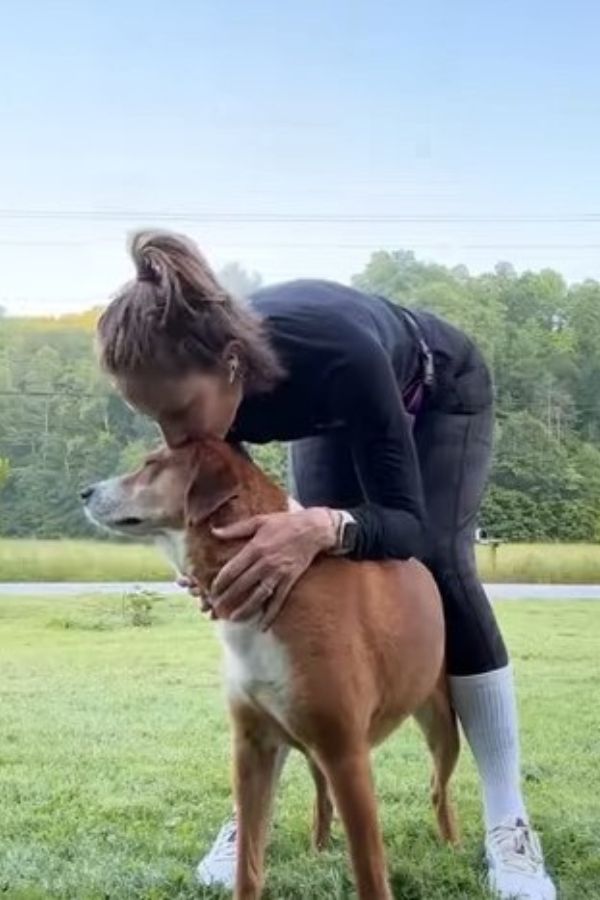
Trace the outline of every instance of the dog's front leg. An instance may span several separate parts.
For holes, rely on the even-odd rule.
[[[279,755],[281,743],[271,724],[254,709],[243,705],[237,705],[232,708],[234,727],[234,782],[236,806],[238,821],[238,860],[235,895],[236,900],[258,900],[263,892],[265,847],[275,785],[277,780]]]

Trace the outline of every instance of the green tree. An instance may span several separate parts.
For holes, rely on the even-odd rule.
[[[397,303],[423,307],[448,319],[471,335],[483,349],[493,369],[497,396],[498,435],[490,487],[482,513],[482,524],[506,539],[600,540],[600,284],[592,280],[569,287],[557,273],[548,270],[518,274],[509,263],[499,263],[493,272],[473,276],[464,266],[448,267],[418,260],[412,253],[401,251],[376,253],[354,282],[364,290],[385,295]],[[0,320],[0,534],[51,536],[90,534],[77,497],[82,484],[135,467],[146,452],[161,440],[156,425],[132,413],[114,392],[97,366],[92,349],[92,335],[98,309],[73,316],[22,320],[5,317]],[[257,462],[282,484],[287,483],[286,449],[278,443],[250,448]],[[222,277],[236,294],[244,294],[258,287],[260,279],[233,264]]]
[[[472,277],[464,267],[450,268],[419,262],[411,252],[377,252],[354,282],[363,289],[386,296],[398,302],[430,310],[462,328],[478,342],[492,366],[496,388],[499,429],[492,480],[481,517],[491,530],[511,539],[596,539],[600,514],[600,495],[590,488],[600,435],[600,286],[593,281],[568,288],[561,276],[550,270],[518,274],[509,263],[499,263],[494,272]]]

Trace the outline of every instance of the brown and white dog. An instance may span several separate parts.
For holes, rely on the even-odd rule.
[[[447,785],[458,758],[459,744],[455,717],[450,705],[444,669],[444,623],[440,598],[432,576],[418,561],[355,562],[326,556],[316,561],[298,583],[279,617],[266,633],[256,621],[238,623],[222,620],[216,623],[224,649],[227,685],[234,732],[234,776],[238,826],[238,865],[235,898],[249,900],[261,897],[266,837],[281,748],[287,745],[300,749],[308,759],[317,787],[315,837],[318,847],[327,841],[331,820],[330,789],[348,837],[360,900],[389,900],[391,896],[370,768],[370,748],[387,737],[407,716],[414,715],[422,729],[433,758],[432,800],[442,838],[454,842],[458,837]],[[239,549],[239,544],[216,540],[210,527],[288,508],[288,497],[253,464],[226,443],[211,439],[174,451],[163,450],[149,457],[140,471],[93,485],[82,494],[89,517],[100,525],[134,536],[153,537],[169,547],[179,570],[194,576],[205,590],[226,561]]]

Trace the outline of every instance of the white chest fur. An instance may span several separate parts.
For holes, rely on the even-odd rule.
[[[228,691],[232,699],[238,698],[249,700],[265,709],[284,725],[287,716],[290,687],[290,668],[286,650],[271,631],[262,632],[256,623],[235,623],[223,621],[217,624],[225,655],[225,672]]]
[[[170,530],[166,530],[155,537],[155,541],[170,562],[178,577],[186,573],[187,566],[185,536],[183,531]]]
[[[229,694],[233,700],[237,697],[249,700],[265,709],[282,724],[286,722],[290,692],[290,667],[286,651],[271,631],[263,632],[254,622],[240,623],[221,621],[216,624],[224,650],[226,683]],[[157,540],[178,574],[184,574],[187,568],[185,538],[183,532],[169,531],[159,536]],[[290,513],[300,511],[303,507],[290,497],[287,502]]]

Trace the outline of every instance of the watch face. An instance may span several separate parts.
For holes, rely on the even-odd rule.
[[[347,522],[344,527],[342,539],[342,548],[344,552],[351,552],[354,550],[358,533],[358,527],[356,522]]]

